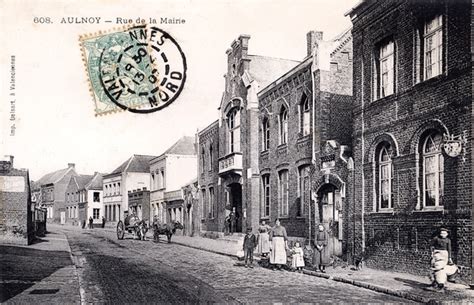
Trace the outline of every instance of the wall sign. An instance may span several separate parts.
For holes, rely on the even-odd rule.
[[[459,135],[448,134],[444,134],[443,137],[443,142],[442,146],[444,151],[447,156],[452,157],[457,157],[461,155],[462,153],[462,157],[463,161],[465,161],[465,157],[466,149],[465,147],[467,143],[467,131],[463,131],[463,133]]]

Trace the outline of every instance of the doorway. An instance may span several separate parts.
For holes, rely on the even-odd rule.
[[[233,183],[229,185],[230,191],[230,196],[229,200],[231,208],[231,212],[235,207],[236,215],[236,232],[242,232],[243,215],[242,202],[242,185],[239,183]]]
[[[331,255],[342,256],[342,208],[340,191],[333,184],[327,184],[322,186],[318,192],[319,223],[323,224],[329,236],[328,245]]]

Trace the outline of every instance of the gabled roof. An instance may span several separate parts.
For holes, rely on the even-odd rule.
[[[136,155],[134,154],[113,171],[112,172],[112,173],[107,175],[107,176],[121,173],[126,172],[139,172],[148,173],[150,169],[149,165],[149,161],[157,156],[143,155]]]
[[[252,79],[256,80],[262,89],[279,77],[300,63],[299,61],[255,55],[248,55],[249,59],[250,57],[249,74],[251,75]]]
[[[184,136],[181,138],[163,153],[165,155],[169,154],[178,155],[194,155],[196,154],[195,145],[194,147],[195,138],[191,136]]]
[[[32,188],[38,188],[43,185],[52,184],[54,184],[58,182],[71,170],[75,172],[74,168],[70,167],[67,168],[58,170],[47,174],[42,177],[38,180],[34,182],[34,187]]]
[[[75,179],[76,182],[79,190],[85,188],[85,185],[91,181],[93,177],[93,175],[80,175],[72,178]]]
[[[103,176],[106,174],[99,173],[95,173],[93,177],[85,186],[86,189],[95,190],[102,190],[103,186]]]

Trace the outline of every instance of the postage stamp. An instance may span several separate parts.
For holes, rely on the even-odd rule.
[[[171,35],[155,26],[140,25],[107,32],[100,32],[90,35],[83,35],[79,37],[84,62],[92,95],[95,103],[95,115],[101,115],[122,110],[126,110],[136,113],[150,113],[164,108],[177,99],[185,86],[187,65],[185,56],[179,44]]]

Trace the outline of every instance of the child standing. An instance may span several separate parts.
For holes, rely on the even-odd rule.
[[[304,259],[304,254],[299,242],[296,242],[294,247],[292,249],[292,268],[296,269],[296,270],[301,272],[302,271],[304,266],[305,266]]]
[[[253,256],[254,250],[257,245],[257,241],[256,237],[252,232],[252,228],[247,228],[247,233],[244,238],[243,249],[244,251],[245,267],[248,267],[253,268]]]

